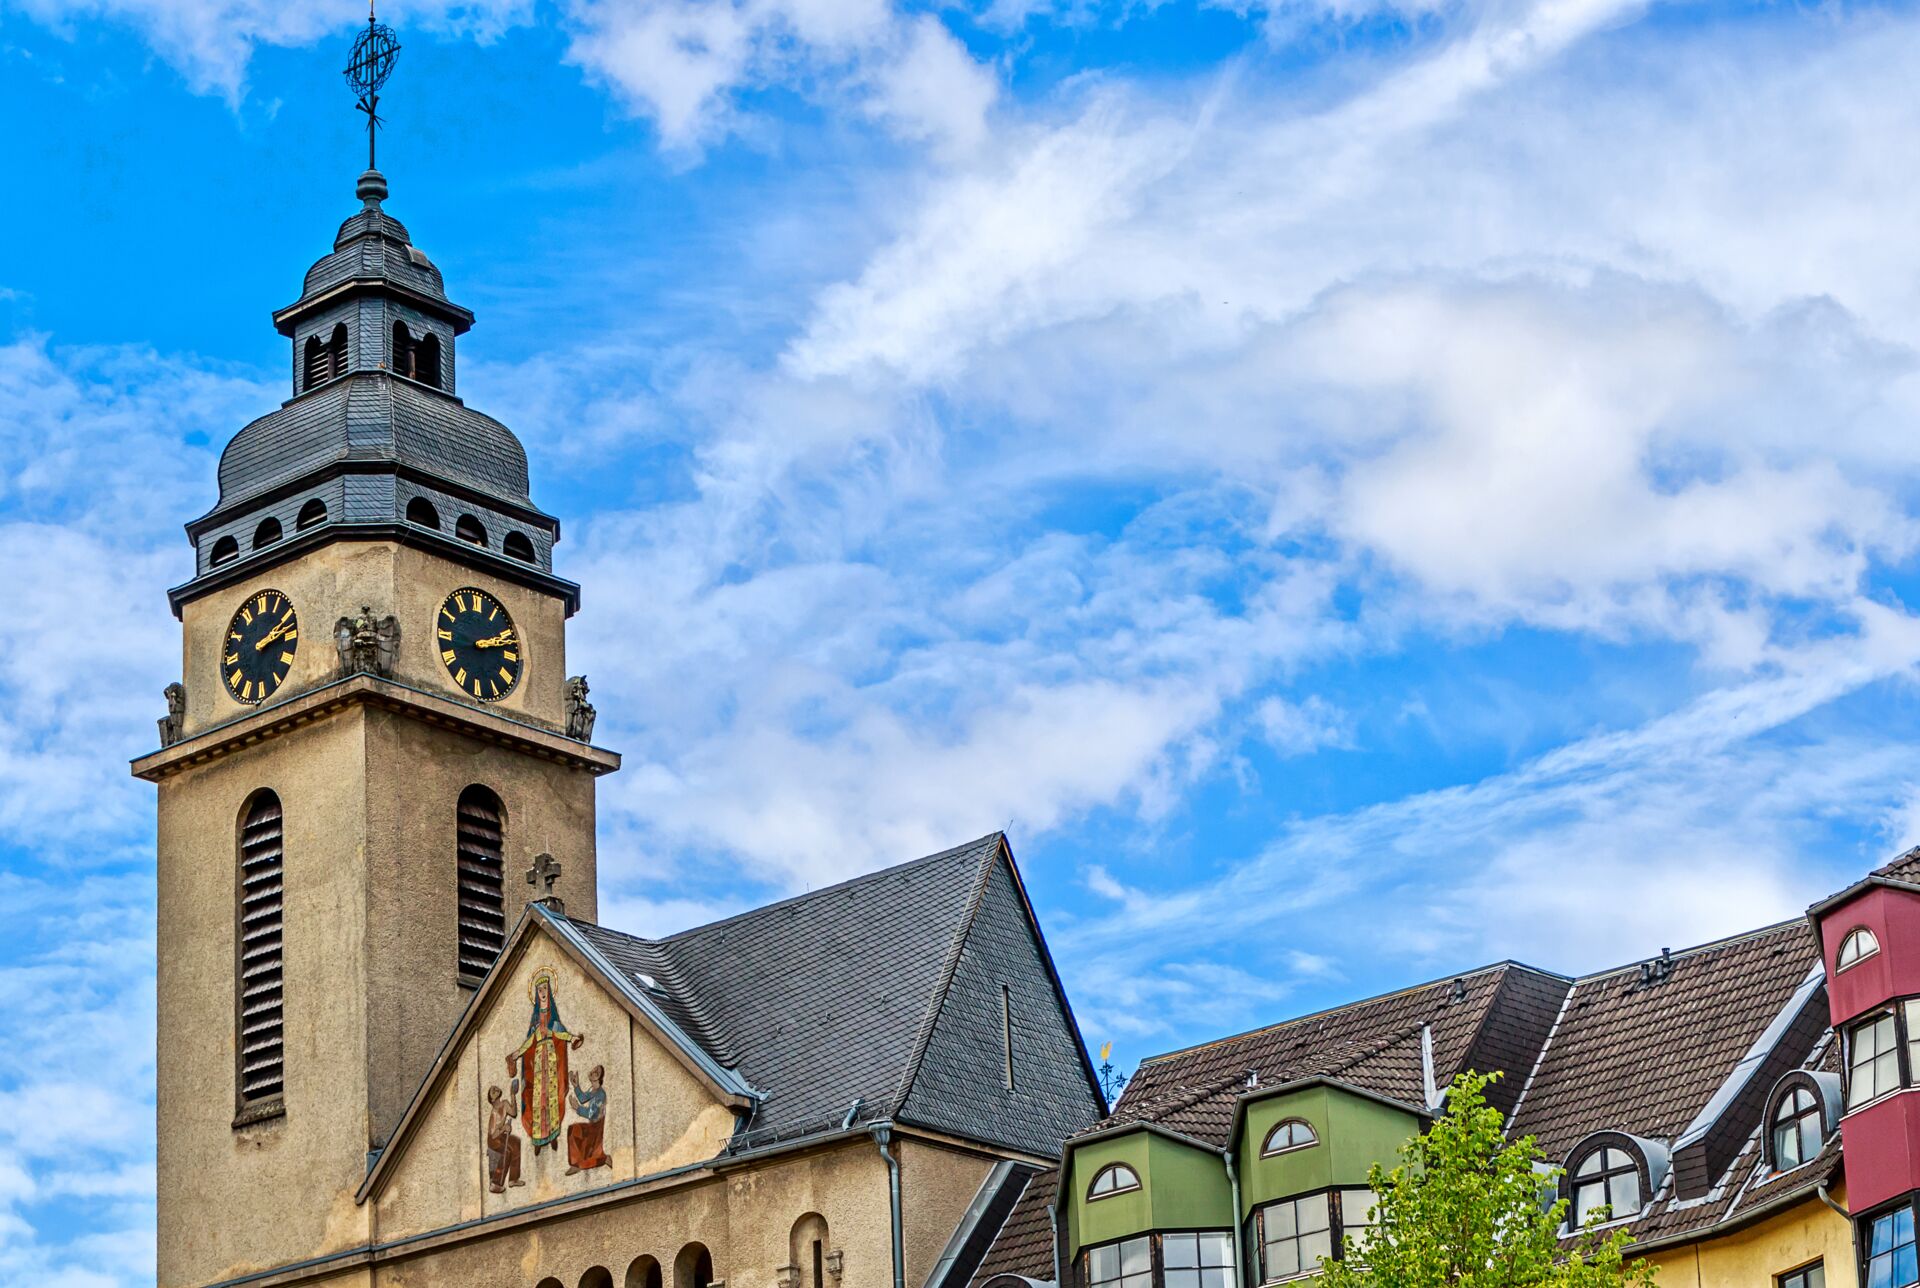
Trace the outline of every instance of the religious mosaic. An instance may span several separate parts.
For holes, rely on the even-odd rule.
[[[488,1087],[485,1135],[490,1190],[497,1194],[525,1183],[524,1174],[538,1166],[542,1153],[552,1149],[555,1162],[564,1147],[568,1176],[610,1165],[604,1142],[607,1102],[604,1065],[594,1064],[584,1072],[569,1063],[585,1042],[586,1034],[568,1028],[559,1011],[553,969],[543,967],[533,974],[529,992],[532,1010],[524,1038],[505,1058],[508,1084]]]

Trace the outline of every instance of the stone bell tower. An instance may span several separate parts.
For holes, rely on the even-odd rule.
[[[196,552],[195,576],[169,593],[184,634],[181,689],[171,689],[160,749],[134,762],[133,773],[158,785],[158,1147],[159,1281],[166,1285],[214,1283],[365,1243],[368,1225],[353,1195],[526,901],[551,894],[574,916],[595,917],[595,780],[619,759],[590,745],[592,711],[566,673],[566,623],[579,604],[578,588],[551,570],[560,524],[531,501],[525,452],[513,433],[458,398],[457,343],[474,316],[447,297],[440,272],[385,207],[387,181],[371,168],[357,182],[359,205],[274,324],[291,343],[291,398],[235,435],[220,460],[218,503],[186,528]]]

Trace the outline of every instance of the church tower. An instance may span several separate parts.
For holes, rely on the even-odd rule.
[[[235,435],[220,460],[218,503],[186,528],[195,550],[195,576],[169,593],[184,636],[181,684],[170,688],[159,750],[134,762],[133,773],[158,785],[158,1126],[159,1282],[214,1283],[367,1242],[366,1213],[352,1198],[527,901],[551,897],[576,917],[595,917],[595,779],[619,759],[593,746],[584,680],[567,676],[566,627],[580,594],[551,567],[560,524],[532,502],[525,450],[511,431],[459,399],[457,345],[474,316],[448,297],[440,272],[386,208],[387,181],[372,168],[358,178],[356,210],[273,323],[289,341],[291,398]]]

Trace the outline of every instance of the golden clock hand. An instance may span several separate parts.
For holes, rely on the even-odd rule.
[[[256,651],[262,651],[270,644],[277,640],[289,629],[293,619],[290,612],[260,641],[256,645]]]
[[[495,636],[475,641],[474,646],[478,648],[488,648],[508,646],[517,643],[513,629],[508,629]]]

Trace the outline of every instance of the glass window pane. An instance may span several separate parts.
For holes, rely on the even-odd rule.
[[[1324,1230],[1316,1233],[1303,1235],[1300,1239],[1300,1259],[1304,1267],[1311,1269],[1318,1267],[1321,1260],[1331,1255],[1332,1248],[1330,1231]]]
[[[1201,1288],[1232,1288],[1232,1274],[1230,1266],[1210,1267],[1202,1271],[1202,1279]]]
[[[1590,1182],[1575,1186],[1575,1225],[1584,1225],[1592,1212],[1605,1204],[1605,1187],[1603,1182]]]
[[[1603,1162],[1603,1151],[1594,1151],[1578,1167],[1575,1175],[1584,1177],[1597,1174],[1601,1169]]]
[[[1202,1288],[1200,1270],[1193,1268],[1168,1266],[1165,1270],[1164,1275],[1165,1288]]]
[[[1328,1195],[1321,1194],[1298,1200],[1298,1227],[1303,1234],[1315,1231],[1327,1231],[1330,1226]]]
[[[1868,1288],[1892,1288],[1892,1254],[1874,1257],[1869,1264],[1867,1282]]]
[[[1265,1250],[1266,1277],[1270,1280],[1299,1273],[1302,1268],[1300,1263],[1298,1244],[1292,1239],[1269,1241]]]
[[[1088,1254],[1090,1276],[1096,1284],[1111,1282],[1118,1276],[1118,1258],[1117,1249],[1111,1245],[1091,1249]]]
[[[1824,1269],[1823,1264],[1816,1264],[1803,1272],[1804,1288],[1825,1288]]]
[[[1820,1117],[1817,1110],[1801,1118],[1799,1125],[1799,1141],[1800,1155],[1803,1160],[1811,1159],[1819,1153],[1822,1145],[1822,1134]]]
[[[1891,1214],[1873,1219],[1870,1235],[1870,1254],[1876,1256],[1890,1251],[1893,1244],[1893,1218]]]
[[[1897,1288],[1906,1288],[1920,1282],[1920,1267],[1916,1263],[1916,1248],[1911,1243],[1896,1247],[1892,1257],[1893,1269],[1893,1281]]]
[[[1171,1233],[1162,1236],[1163,1265],[1169,1269],[1198,1266],[1198,1236],[1187,1233]]]
[[[1894,1245],[1914,1243],[1914,1222],[1912,1208],[1903,1206],[1891,1213],[1893,1236]]]
[[[1797,1166],[1802,1160],[1799,1150],[1799,1134],[1790,1122],[1776,1128],[1774,1132],[1774,1153],[1776,1169],[1784,1170]]]
[[[1216,1233],[1204,1233],[1197,1236],[1199,1252],[1199,1264],[1206,1267],[1230,1268],[1232,1264],[1232,1241],[1229,1233],[1220,1232]]]
[[[1296,1233],[1295,1204],[1288,1202],[1283,1202],[1268,1208],[1266,1215],[1266,1230],[1269,1238],[1286,1237]]]
[[[1128,1240],[1119,1245],[1121,1272],[1125,1275],[1151,1271],[1151,1261],[1150,1240],[1147,1236]]]
[[[1625,1174],[1611,1178],[1610,1187],[1614,1217],[1623,1217],[1636,1213],[1641,1205],[1638,1173],[1631,1171]]]

